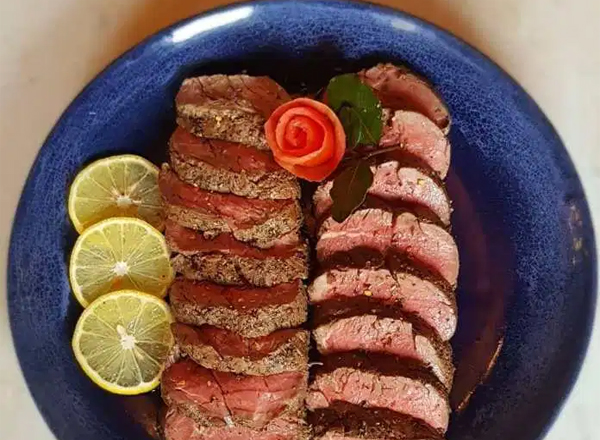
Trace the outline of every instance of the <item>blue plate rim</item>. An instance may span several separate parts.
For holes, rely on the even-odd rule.
[[[231,11],[251,5],[263,6],[286,4],[288,0],[245,0],[237,3],[222,6],[205,11],[180,20],[149,35],[124,52],[107,65],[88,82],[73,99],[56,121],[40,148],[25,180],[14,216],[9,240],[8,263],[6,268],[7,282],[8,312],[12,338],[19,365],[29,392],[39,412],[52,433],[58,439],[58,432],[51,418],[40,405],[22,362],[21,355],[26,349],[15,337],[15,324],[12,311],[15,306],[15,295],[11,287],[14,283],[12,271],[15,249],[14,235],[19,219],[25,215],[26,195],[30,188],[34,173],[44,151],[52,141],[59,126],[68,119],[98,81],[111,69],[132,57],[135,53],[159,41],[177,29],[201,18],[209,18],[223,12]],[[582,368],[589,347],[596,315],[595,311],[598,297],[597,250],[594,228],[588,201],[579,173],[562,140],[561,144],[567,153],[565,158],[573,171],[581,188],[582,198],[579,202],[588,232],[591,252],[588,257],[593,268],[591,288],[587,296],[589,308],[585,316],[585,334],[581,334],[582,342],[582,349],[577,357],[570,362],[564,388],[557,396],[552,409],[546,414],[544,423],[535,438],[539,440],[543,439],[552,427],[572,392]],[[404,19],[451,41],[469,52],[470,57],[495,69],[537,112],[541,122],[560,140],[559,135],[551,121],[523,86],[509,73],[496,62],[467,41],[438,26],[427,20],[397,9],[368,1],[348,0],[293,0],[297,4],[329,7],[336,6],[378,12]]]

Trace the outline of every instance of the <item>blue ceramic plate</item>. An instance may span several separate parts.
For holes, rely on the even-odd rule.
[[[453,342],[458,366],[457,385],[452,398],[456,406],[496,361],[489,377],[478,387],[465,409],[454,416],[448,438],[458,440],[533,440],[545,432],[577,376],[589,337],[596,294],[595,247],[589,212],[578,176],[556,132],[530,97],[503,71],[471,47],[443,31],[403,13],[369,5],[337,2],[281,1],[234,6],[192,18],[163,31],[129,51],[97,77],[67,109],[42,148],[28,178],[15,219],[8,268],[9,307],[14,340],[25,377],[40,410],[59,440],[148,440],[147,427],[153,424],[155,396],[124,398],[106,394],[86,379],[76,364],[70,348],[71,336],[80,308],[70,294],[67,273],[67,258],[75,237],[65,209],[69,183],[84,165],[99,157],[133,151],[160,163],[174,125],[173,98],[182,79],[192,74],[247,72],[270,75],[290,90],[318,88],[339,71],[354,71],[382,59],[405,64],[430,79],[448,103],[453,117],[451,136],[453,152],[449,191],[456,207],[453,222],[462,260],[459,295],[460,328]]]

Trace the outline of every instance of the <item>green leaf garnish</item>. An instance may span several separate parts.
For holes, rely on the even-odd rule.
[[[343,170],[334,180],[330,193],[333,203],[331,211],[331,215],[334,220],[338,222],[342,222],[364,202],[368,190],[373,182],[373,174],[369,166],[366,162],[360,161],[354,163]]]
[[[344,128],[347,138],[348,147],[353,148],[359,145],[377,145],[381,137],[383,127],[381,103],[370,88],[362,83],[356,74],[343,74],[331,79],[326,90],[327,104],[337,113]]]

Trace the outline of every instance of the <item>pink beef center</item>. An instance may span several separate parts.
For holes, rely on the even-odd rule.
[[[163,387],[174,403],[179,404],[192,404],[197,406],[206,416],[221,419],[232,416],[245,418],[261,425],[271,420],[284,411],[290,400],[296,398],[301,391],[304,378],[303,373],[285,373],[269,376],[244,376],[213,371],[204,368],[189,360],[184,360],[172,365],[163,376]]]
[[[195,345],[208,345],[212,347],[222,356],[245,357],[253,359],[259,359],[265,357],[289,341],[301,332],[301,330],[290,329],[277,331],[266,336],[254,338],[245,338],[233,332],[208,326],[197,328],[183,324],[178,323],[173,325],[174,332],[178,341],[186,344]]]
[[[287,242],[280,240],[275,242],[273,246],[267,249],[260,249],[235,239],[232,234],[227,233],[223,233],[212,239],[207,238],[200,232],[186,228],[168,219],[166,223],[165,236],[171,248],[179,252],[186,253],[211,253],[215,252],[224,254],[256,259],[277,258],[290,258],[295,256],[302,252],[299,241],[299,237],[294,234],[293,239]]]
[[[257,173],[280,171],[281,169],[274,160],[270,152],[259,150],[253,147],[231,142],[213,139],[201,138],[193,135],[183,128],[178,127],[171,138],[171,150],[185,157],[190,157],[208,164],[216,168],[226,170],[237,173],[245,172],[252,173]]]
[[[240,310],[257,309],[262,307],[282,305],[291,303],[296,299],[299,293],[299,282],[287,283],[268,288],[238,287],[225,286],[209,283],[199,283],[188,280],[181,279],[174,282],[170,291],[171,298],[204,307],[226,307]]]

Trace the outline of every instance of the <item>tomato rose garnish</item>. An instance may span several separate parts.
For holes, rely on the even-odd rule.
[[[323,103],[307,98],[299,98],[278,107],[265,124],[266,138],[276,161],[282,167],[298,177],[315,182],[322,181],[334,171],[344,156],[346,145],[346,138],[343,126],[334,111]]]

